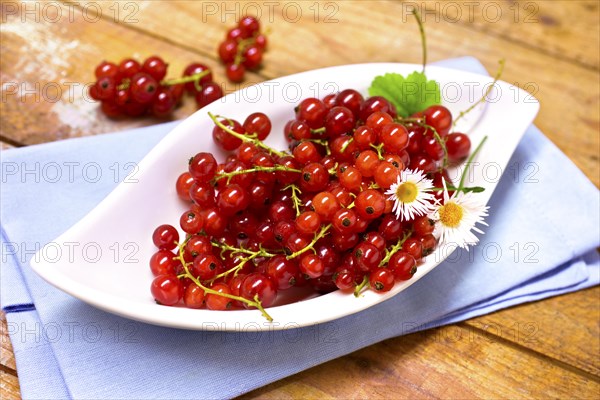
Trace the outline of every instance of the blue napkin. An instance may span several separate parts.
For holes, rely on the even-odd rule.
[[[523,302],[531,301],[596,285],[600,282],[600,261],[596,248],[600,244],[599,219],[600,201],[598,189],[534,126],[528,130],[516,151],[490,203],[489,227],[480,244],[469,252],[458,251],[448,260],[400,295],[360,313],[327,323],[288,331],[249,333],[196,332],[157,327],[124,319],[93,308],[49,286],[30,269],[27,262],[37,250],[70,227],[106,196],[127,173],[127,163],[138,161],[166,134],[175,126],[176,122],[126,132],[58,142],[2,152],[1,231],[2,260],[0,301],[6,314],[9,332],[14,349],[23,398],[142,399],[229,398],[388,338],[470,318]],[[473,58],[459,58],[438,64],[484,74],[483,66]]]

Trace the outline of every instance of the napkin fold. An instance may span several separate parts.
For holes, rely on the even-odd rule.
[[[450,258],[405,291],[391,299],[359,313],[319,325],[286,331],[242,332],[189,331],[153,326],[117,317],[94,308],[48,285],[30,269],[28,262],[34,253],[92,210],[127,174],[129,165],[138,161],[178,123],[174,122],[125,132],[63,141],[0,152],[2,164],[1,217],[1,238],[2,259],[0,297],[16,359],[23,399],[105,399],[230,398],[385,339],[486,314],[502,308],[596,285],[600,282],[600,261],[596,248],[600,243],[600,194],[593,184],[535,127],[528,128],[490,202],[489,228],[479,244],[468,252],[458,250]],[[438,63],[439,65],[481,73],[487,72],[474,58],[459,58]]]

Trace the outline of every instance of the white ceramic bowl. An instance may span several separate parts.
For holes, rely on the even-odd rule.
[[[256,111],[266,112],[273,121],[273,131],[266,143],[282,150],[287,147],[282,132],[284,124],[294,116],[294,107],[305,97],[319,97],[348,88],[355,88],[365,95],[373,77],[389,72],[405,74],[420,70],[419,65],[380,63],[341,66],[309,71],[262,83],[231,94],[195,113],[175,128],[141,161],[135,177],[139,183],[122,183],[89,214],[52,243],[63,247],[63,257],[51,262],[35,256],[30,266],[44,279],[61,290],[96,307],[121,316],[158,325],[199,330],[253,331],[287,329],[321,323],[355,313],[395,296],[429,272],[451,254],[447,249],[438,249],[425,260],[411,280],[396,284],[390,292],[381,295],[367,289],[361,298],[337,292],[267,309],[274,321],[269,323],[255,310],[223,311],[200,310],[156,305],[150,293],[150,284],[153,278],[148,266],[149,259],[155,250],[151,238],[154,228],[163,223],[178,225],[179,217],[186,207],[176,196],[174,185],[177,176],[187,168],[186,160],[196,152],[205,151],[222,154],[212,142],[212,123],[206,112],[223,115],[242,121],[249,114]],[[481,164],[469,174],[468,186],[481,186],[487,189],[480,195],[487,203],[498,181],[497,172],[504,169],[522,136],[537,114],[540,105],[530,94],[504,82],[499,82],[491,95],[492,101],[484,106],[480,105],[461,122],[457,130],[469,131],[474,147],[486,134],[489,138],[476,160]],[[480,99],[492,78],[447,68],[428,66],[426,75],[440,84],[445,105],[456,115]],[[84,260],[82,251],[72,255],[64,245],[73,242],[92,243],[104,250],[100,259]],[[127,243],[135,254],[115,260],[111,247],[116,243],[127,251]],[[456,178],[460,171],[451,170]]]

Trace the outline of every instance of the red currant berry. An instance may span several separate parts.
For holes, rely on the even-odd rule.
[[[466,135],[462,133],[452,133],[447,136],[446,141],[446,145],[448,153],[448,158],[452,161],[459,161],[465,158],[469,155],[471,147],[471,143],[470,138]]]
[[[229,39],[222,42],[219,46],[218,52],[219,56],[223,63],[233,63],[235,59],[237,53],[238,47],[237,41]]]
[[[213,78],[209,68],[205,65],[200,63],[191,63],[185,68],[183,73],[183,77],[187,77],[200,74],[209,71],[206,75],[202,76],[198,81],[198,85],[193,82],[189,82],[185,83],[185,90],[189,93],[195,95],[198,91],[197,85],[203,86],[211,82],[212,82]]]
[[[392,289],[395,283],[394,274],[390,269],[384,268],[377,268],[370,273],[369,278],[370,285],[372,289],[378,292],[386,292]]]
[[[213,278],[222,271],[223,267],[221,261],[217,257],[212,254],[199,254],[194,260],[192,267],[191,266],[190,271],[194,276],[202,281],[209,280]]]
[[[243,124],[243,128],[247,134],[256,134],[257,139],[264,141],[268,136],[271,131],[272,126],[271,122],[269,118],[266,114],[260,112],[256,112],[249,115],[245,120]]]
[[[388,269],[392,270],[396,280],[409,280],[413,276],[417,269],[416,262],[415,258],[411,255],[402,251],[400,251],[393,254],[390,259],[388,263]]]
[[[205,297],[205,303],[207,308],[211,310],[220,311],[231,309],[233,306],[233,299],[217,294],[212,293],[208,293]],[[228,285],[224,283],[214,283],[210,289],[211,289],[219,293],[230,295],[231,291]]]
[[[323,102],[316,98],[308,98],[301,101],[301,102],[297,108],[296,115],[298,120],[302,120],[306,122],[311,129],[317,129],[323,127],[325,122],[325,118],[328,112],[327,108]]]
[[[212,133],[214,142],[225,151],[232,151],[238,148],[242,144],[242,140],[232,135],[218,126],[215,125]],[[225,119],[220,121],[224,126],[240,134],[245,134],[244,129],[240,123],[234,120]]]
[[[424,113],[425,119],[425,123],[430,126],[434,128],[441,137],[445,137],[449,132],[449,131],[452,126],[452,116],[450,112],[446,107],[439,105],[434,105],[427,108]]]
[[[262,61],[262,51],[260,47],[254,44],[249,46],[245,48],[242,55],[243,59],[243,64],[247,69],[252,70],[257,69],[260,65]]]
[[[195,284],[191,284],[186,289],[183,297],[184,303],[186,307],[194,309],[199,309],[203,307],[205,299],[205,294],[204,290]]]
[[[213,82],[210,82],[202,85],[202,89],[196,94],[195,98],[198,108],[201,108],[223,97],[223,92],[221,86]]]
[[[337,94],[335,99],[336,105],[340,106],[345,107],[351,111],[355,119],[358,119],[360,115],[360,108],[364,100],[363,96],[360,93],[353,89],[346,89]]]
[[[230,63],[232,64],[227,64],[226,69],[226,75],[227,77],[231,82],[238,83],[243,81],[245,72],[245,69],[244,65],[240,64]]]
[[[299,266],[300,272],[306,275],[312,279],[322,276],[325,269],[323,261],[317,255],[310,253],[306,253],[301,256]]]
[[[260,26],[258,19],[253,16],[244,16],[239,20],[238,26],[242,31],[246,37],[251,37],[258,33]]]
[[[282,290],[288,289],[291,287],[295,286],[298,276],[299,271],[296,262],[291,260],[287,260],[285,256],[279,255],[270,259],[267,263],[266,273],[267,275],[275,285],[277,289]]]
[[[162,249],[153,254],[150,260],[150,267],[152,272],[154,276],[169,274],[173,275],[176,273],[174,260],[175,256],[170,250]]]
[[[174,275],[166,274],[157,276],[153,281],[151,285],[151,293],[157,303],[163,305],[172,306],[178,303],[183,296],[183,286],[180,280]]]
[[[215,176],[217,169],[217,163],[213,155],[209,153],[205,152],[200,152],[191,159],[189,163],[189,171],[192,176],[197,182],[202,183],[207,183],[211,181]]]
[[[142,71],[148,74],[154,78],[158,82],[164,79],[166,75],[168,66],[160,57],[156,56],[152,56],[145,60],[142,66]]]
[[[337,106],[330,109],[325,118],[325,127],[327,136],[334,138],[349,133],[351,133],[355,123],[355,118],[351,110],[345,107]]]
[[[139,62],[133,59],[124,59],[119,65],[119,74],[123,79],[127,78],[131,78],[139,72],[140,72],[142,67]]]
[[[175,243],[179,241],[179,234],[176,229],[176,228],[171,225],[165,224],[161,225],[155,229],[152,236],[153,242],[156,247],[160,249],[172,250],[178,245]]]
[[[263,307],[269,307],[275,302],[277,291],[276,287],[273,281],[266,276],[260,273],[252,273],[245,278],[240,287],[240,296],[253,301],[257,297]]]

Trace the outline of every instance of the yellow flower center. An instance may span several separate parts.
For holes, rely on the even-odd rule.
[[[463,208],[459,205],[454,202],[449,202],[444,205],[440,207],[438,211],[441,223],[447,226],[453,228],[459,226],[463,216]]]
[[[410,203],[414,201],[417,197],[418,193],[418,189],[415,183],[408,181],[404,182],[397,187],[396,194],[397,198],[403,203]]]

